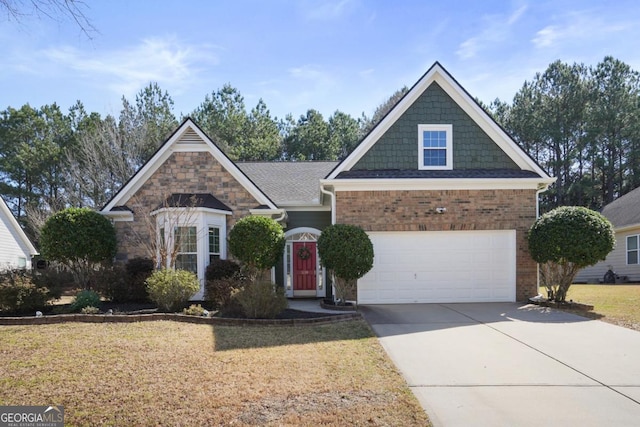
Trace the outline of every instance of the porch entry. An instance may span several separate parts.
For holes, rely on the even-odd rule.
[[[320,235],[320,231],[312,228],[298,228],[285,233],[286,241],[286,248],[284,256],[284,264],[285,284],[286,294],[288,298],[322,297],[326,297],[326,290],[324,284],[324,271],[320,265],[317,250],[317,239]]]
[[[316,258],[316,242],[294,242],[292,246],[293,250],[293,286],[294,296],[303,296],[316,297],[316,292],[317,281]]]

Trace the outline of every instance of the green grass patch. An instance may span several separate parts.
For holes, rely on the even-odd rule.
[[[572,300],[576,302],[592,305],[594,306],[594,311],[585,313],[586,316],[600,319],[608,322],[635,329],[640,330],[640,285],[614,284],[603,285],[597,284],[573,284],[569,289],[567,296],[567,300]],[[545,288],[540,288],[539,292],[543,295],[547,295]]]

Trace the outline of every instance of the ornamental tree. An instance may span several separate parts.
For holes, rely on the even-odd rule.
[[[366,274],[373,266],[374,253],[372,243],[364,230],[358,226],[343,224],[336,224],[328,227],[323,230],[317,242],[318,251],[322,265],[331,270],[334,286],[336,290],[336,299],[339,304],[344,304],[347,295],[352,294],[356,287],[357,280]]]
[[[547,291],[549,300],[564,302],[569,288],[579,270],[605,259],[615,246],[615,236],[613,227],[607,218],[600,214],[585,207],[565,206],[554,209],[542,216],[533,224],[528,234],[528,244],[530,253],[534,260],[540,264],[540,278]]]
[[[260,216],[248,216],[238,221],[229,233],[229,250],[233,256],[242,263],[244,272],[253,283],[260,271],[274,267],[283,254],[285,243],[284,233],[281,225],[271,218]]]
[[[110,221],[98,213],[88,208],[67,208],[51,216],[45,223],[41,231],[40,244],[42,254],[46,259],[59,262],[70,269],[79,285],[86,287],[90,269],[94,268],[96,264],[112,260],[116,253],[116,239],[115,230]]]

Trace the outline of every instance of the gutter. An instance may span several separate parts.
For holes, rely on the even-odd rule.
[[[321,183],[320,190],[322,194],[328,195],[331,199],[331,223],[332,225],[336,223],[336,202],[335,195],[334,193],[330,191],[325,189],[324,184]]]

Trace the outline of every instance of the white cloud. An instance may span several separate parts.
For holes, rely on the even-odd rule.
[[[527,6],[523,5],[507,16],[499,14],[489,15],[483,16],[482,19],[484,26],[483,30],[477,35],[466,40],[461,43],[456,53],[459,58],[464,60],[473,58],[481,51],[491,46],[504,41],[510,37],[510,27],[517,23],[527,10]]]
[[[219,61],[211,46],[192,46],[183,44],[174,38],[147,38],[137,45],[127,47],[123,49],[104,52],[81,51],[73,47],[52,48],[43,52],[44,56],[57,66],[67,68],[80,73],[82,78],[108,88],[119,95],[132,96],[149,82],[157,82],[162,86],[171,86],[173,91],[178,93],[190,86],[200,71],[200,64],[215,64]]]
[[[550,25],[548,25],[536,32],[535,36],[531,41],[536,48],[546,48],[553,47],[564,42],[580,41],[584,42],[610,36],[611,34],[625,31],[634,27],[638,24],[622,21],[617,22],[611,19],[605,18],[595,12],[583,11],[570,13],[562,16],[555,21],[561,21]]]

